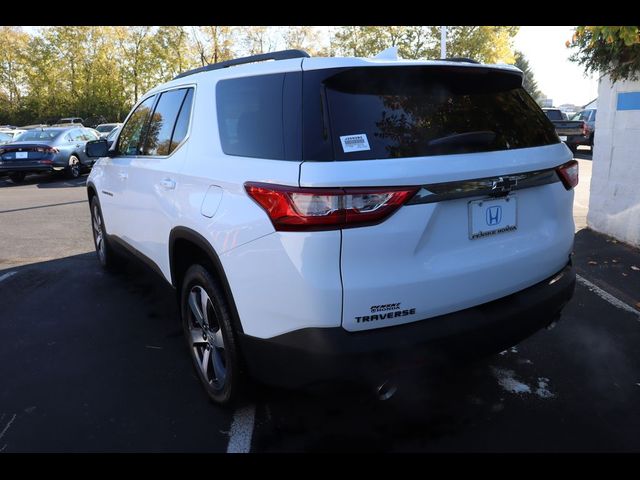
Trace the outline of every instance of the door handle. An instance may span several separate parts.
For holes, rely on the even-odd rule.
[[[175,189],[176,185],[176,182],[172,179],[168,178],[164,178],[166,179],[161,180],[160,184],[163,188],[167,190],[171,190]]]
[[[119,172],[118,175],[121,180],[127,180],[128,178],[128,174],[125,172]]]

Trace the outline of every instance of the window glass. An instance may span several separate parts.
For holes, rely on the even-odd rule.
[[[562,112],[558,110],[545,110],[544,112],[545,114],[550,120],[555,121],[563,120],[565,118]]]
[[[187,134],[191,112],[194,90],[193,88],[189,88],[186,97],[183,102],[176,123],[173,133],[169,153],[170,153],[180,144]]]
[[[457,154],[504,150],[540,146],[559,142],[553,125],[522,87],[519,76],[482,68],[456,67],[364,67],[305,72],[304,89],[304,136],[305,160],[353,160]]]
[[[178,114],[186,93],[186,89],[177,89],[164,92],[160,95],[158,102],[149,122],[149,126],[143,151],[143,155],[168,155],[171,150],[171,139]]]
[[[223,80],[218,82],[216,89],[216,99],[219,130],[222,147],[225,154],[270,159],[284,159],[283,122],[282,96],[285,74],[273,74]]]
[[[593,110],[592,113],[591,117],[591,121],[595,121],[596,119],[597,110]]]
[[[121,133],[118,138],[117,152],[122,155],[139,155],[141,152],[140,144],[143,137],[143,131],[146,127],[155,98],[155,96],[151,96],[139,105],[131,115],[128,120],[122,128]]]

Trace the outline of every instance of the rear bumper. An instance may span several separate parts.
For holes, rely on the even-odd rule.
[[[0,166],[0,173],[6,173],[4,174],[15,172],[35,173],[42,172],[52,172],[54,169],[54,165],[50,164],[40,164],[18,165],[9,165],[5,164]]]
[[[588,134],[587,136],[583,135],[568,135],[565,143],[570,146],[586,145],[586,146],[590,145],[590,137]]]
[[[573,295],[575,287],[575,272],[569,263],[564,269],[540,283],[506,297],[468,309],[403,325],[358,332],[349,332],[341,328],[306,328],[264,340],[241,333],[240,340],[249,374],[269,384],[297,387],[336,379],[375,382],[384,381],[396,371],[429,365],[438,365],[464,358],[470,358],[500,351],[519,342],[553,322]]]

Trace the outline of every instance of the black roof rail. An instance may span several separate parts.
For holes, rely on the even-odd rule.
[[[441,60],[455,62],[463,62],[476,64],[480,64],[480,62],[470,58],[462,57],[453,57],[449,58],[446,58]]]
[[[206,71],[221,69],[237,65],[245,64],[270,60],[281,60],[299,58],[307,58],[311,57],[308,53],[302,50],[294,49],[286,50],[271,52],[243,57],[215,63],[184,72],[176,76],[173,80],[185,77],[194,74]]]

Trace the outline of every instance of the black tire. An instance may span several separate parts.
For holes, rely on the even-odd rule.
[[[239,399],[244,388],[244,381],[241,363],[241,357],[228,302],[219,283],[203,265],[195,264],[188,269],[183,278],[180,297],[180,310],[184,335],[198,378],[211,400],[219,405],[230,406]],[[190,302],[190,297],[195,300],[209,297],[205,308],[206,328],[201,328]],[[219,338],[220,333],[223,341],[221,349],[215,338]],[[197,331],[206,333],[198,340],[194,340],[198,335]],[[224,376],[218,374],[222,364],[224,368]],[[203,305],[201,300],[196,305]],[[223,380],[218,382],[218,376]],[[203,290],[207,296],[202,295]]]
[[[23,182],[26,176],[26,172],[13,172],[15,173],[11,173],[8,175],[10,179],[14,183],[18,184]]]
[[[90,204],[91,212],[92,229],[94,244],[99,261],[102,267],[107,270],[115,270],[121,265],[121,259],[114,250],[108,239],[104,221],[102,214],[98,198],[95,194],[91,200]],[[96,227],[100,227],[101,238],[100,239]]]
[[[69,159],[69,164],[65,170],[67,177],[71,179],[75,179],[79,177],[81,173],[82,166],[77,156],[71,155]]]

